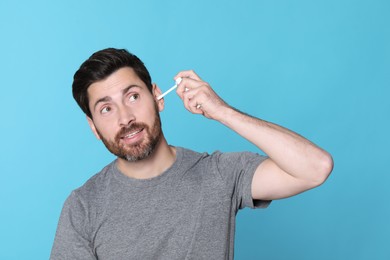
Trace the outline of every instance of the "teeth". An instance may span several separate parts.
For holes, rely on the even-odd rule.
[[[132,133],[131,133],[125,136],[125,138],[130,138],[137,134],[138,133],[142,131],[140,130],[137,131]]]

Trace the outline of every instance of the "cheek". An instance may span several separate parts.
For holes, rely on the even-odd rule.
[[[153,107],[152,109],[148,109],[147,112],[146,112],[142,114],[142,119],[143,117],[144,122],[150,125],[152,125],[154,123],[155,119],[156,116],[159,112],[157,108]]]
[[[96,124],[96,129],[98,134],[102,137],[106,139],[113,139],[118,131],[120,130],[118,129],[116,129],[112,123],[108,122],[103,122],[105,123]]]

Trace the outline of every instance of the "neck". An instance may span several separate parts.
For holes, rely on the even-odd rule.
[[[130,162],[120,158],[118,158],[117,165],[119,170],[125,175],[132,178],[139,179],[149,179],[160,175],[171,166],[174,162],[176,158],[176,149],[168,145],[163,135],[161,139],[157,144],[155,149],[149,157],[139,161],[134,162]]]

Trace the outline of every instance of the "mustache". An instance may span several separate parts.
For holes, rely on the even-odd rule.
[[[118,141],[124,136],[132,132],[139,131],[137,130],[144,129],[148,129],[148,127],[147,125],[143,123],[139,123],[135,122],[128,126],[122,127],[118,132],[115,137],[115,140]]]

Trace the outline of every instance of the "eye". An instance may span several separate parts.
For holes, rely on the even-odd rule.
[[[129,101],[132,102],[136,101],[139,97],[139,94],[133,94],[129,96]]]
[[[111,111],[111,108],[108,106],[104,107],[100,110],[101,115],[102,114],[105,114]]]

